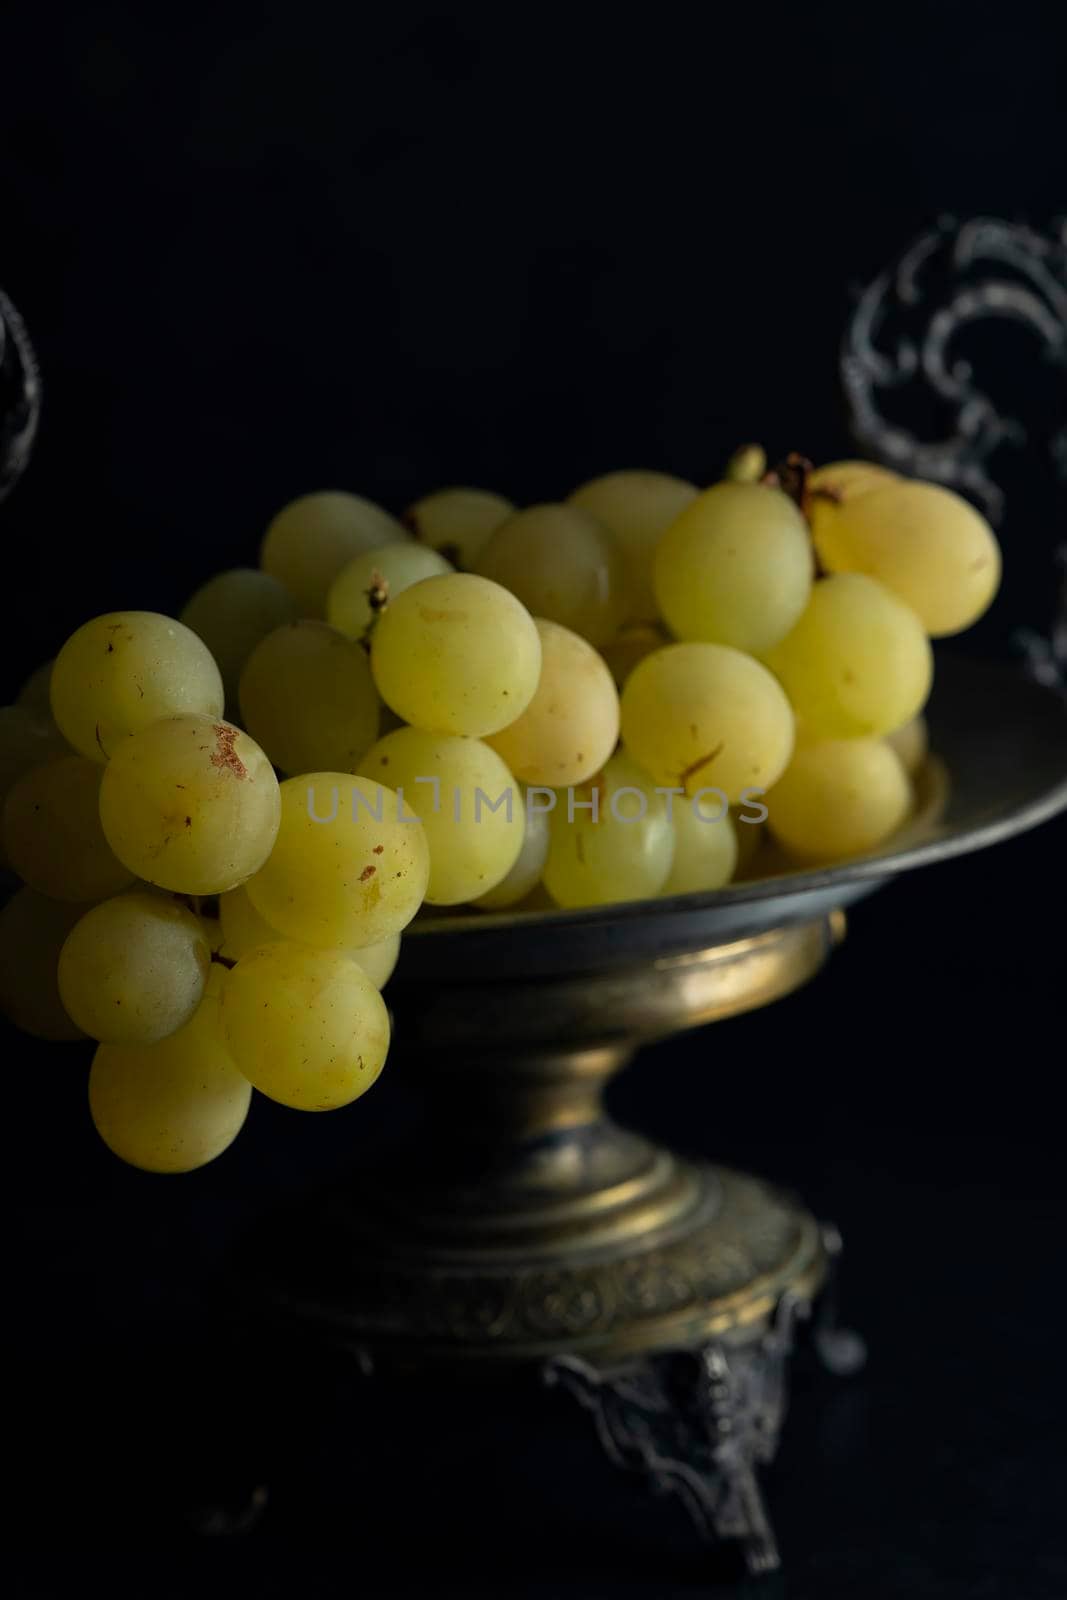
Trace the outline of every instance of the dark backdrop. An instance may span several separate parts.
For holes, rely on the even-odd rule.
[[[555,497],[598,469],[644,463],[707,479],[742,438],[825,457],[847,446],[835,361],[851,293],[943,211],[1027,217],[1040,226],[1065,207],[1062,67],[1051,5],[950,4],[571,11],[272,5],[169,10],[118,3],[9,10],[0,24],[0,280],[24,312],[41,356],[47,401],[35,465],[1,513],[7,613],[0,640],[7,693],[89,613],[127,605],[174,609],[209,571],[251,559],[266,518],[290,495],[329,484],[401,504],[441,482],[470,480],[524,499]],[[778,1007],[658,1049],[617,1088],[618,1113],[691,1147],[798,1183],[850,1241],[849,1307],[874,1347],[869,1373],[844,1389],[804,1382],[772,1495],[790,1575],[768,1594],[1062,1598],[1067,1582],[1060,1528],[1060,941],[1064,831],[1063,825],[890,888],[854,914],[850,940],[811,989]],[[190,1593],[218,1574],[255,1592],[598,1595],[700,1593],[686,1525],[601,1467],[582,1420],[544,1411],[455,1428],[416,1408],[390,1429],[341,1373],[280,1371],[219,1346],[199,1310],[200,1283],[244,1222],[373,1143],[406,1115],[404,1084],[389,1074],[367,1103],[330,1119],[303,1119],[258,1100],[247,1131],[219,1164],[179,1182],[123,1170],[94,1141],[84,1101],[83,1060],[5,1034],[12,1266],[19,1358],[8,1372],[26,1420],[14,1433],[25,1594],[70,1593],[58,1562],[86,1556],[135,1593]],[[1010,584],[985,636],[1000,649],[1017,622],[1048,618],[1055,526],[1036,490],[1013,501],[1005,534]],[[252,1539],[204,1548],[182,1518],[192,1500],[264,1473],[264,1433],[273,1447],[273,1516]],[[143,1566],[134,1549],[151,1537],[167,1550],[163,1568]]]

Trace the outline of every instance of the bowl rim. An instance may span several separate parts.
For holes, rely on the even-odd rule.
[[[950,764],[938,754],[935,721],[931,733],[932,748],[916,775],[917,804],[907,820],[885,845],[832,864],[800,865],[715,890],[582,907],[484,912],[471,907],[446,908],[409,925],[402,936],[420,943],[455,936],[529,929],[532,934],[620,925],[653,915],[665,921],[678,914],[698,914],[871,884],[937,862],[980,850],[1034,827],[1067,810],[1067,701],[1059,692],[1024,676],[1021,671],[998,663],[950,655],[939,660],[938,675],[946,679],[958,705],[961,691],[972,701],[983,689],[998,691],[1010,701],[1012,712],[1021,713],[1029,700],[1045,721],[1055,716],[1062,729],[1062,775],[1017,802],[1004,804],[986,820],[960,824],[945,816],[956,788]]]

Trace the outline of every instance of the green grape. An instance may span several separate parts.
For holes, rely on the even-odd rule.
[[[989,523],[962,497],[938,485],[899,480],[836,504],[823,504],[816,546],[823,565],[834,573],[863,573],[877,580],[915,611],[927,633],[936,638],[954,634],[970,626],[987,610],[999,588],[1001,561],[999,547]]]
[[[265,754],[249,736],[231,725],[205,716],[189,715],[162,720],[124,741],[105,770],[100,792],[100,815],[105,835],[119,860],[145,882],[188,895],[218,894],[236,886],[258,870],[271,851],[279,826],[280,805],[278,781]]]
[[[425,829],[406,806],[402,811],[394,790],[364,778],[325,771],[290,779],[281,785],[281,824],[271,856],[245,887],[252,905],[270,927],[277,928],[286,940],[342,949],[364,948],[400,932],[414,916],[424,897],[431,866]]]
[[[20,1029],[36,1037],[55,1042],[79,1040],[86,1037],[63,1008],[57,981],[57,964],[64,941],[85,910],[84,906],[59,903],[23,886],[0,909],[0,1011]]]
[[[277,513],[265,533],[260,554],[261,567],[291,592],[303,617],[323,617],[329,588],[344,567],[363,551],[396,540],[407,540],[410,536],[404,526],[379,506],[357,495],[339,491],[321,491],[296,498]]]
[[[670,637],[661,626],[648,623],[627,624],[603,650],[603,658],[610,671],[617,686],[621,690],[634,667],[650,653],[671,642]]]
[[[609,473],[585,483],[568,496],[568,503],[590,513],[616,536],[628,560],[631,597],[628,613],[632,620],[655,621],[659,615],[653,584],[653,558],[660,536],[696,498],[699,492],[695,485],[666,473],[644,470],[622,470]]]
[[[730,804],[738,804],[749,790],[769,788],[786,768],[794,743],[794,717],[784,692],[770,672],[753,658],[727,646],[695,642],[670,645],[649,655],[633,670],[622,693],[622,741],[632,757],[661,785],[682,789],[690,797],[705,789],[724,792]]]
[[[194,593],[181,612],[180,620],[201,638],[213,655],[223,680],[227,710],[237,713],[241,672],[252,651],[269,633],[297,618],[297,605],[291,594],[276,578],[261,570],[241,568],[223,572],[212,578]]]
[[[359,965],[377,990],[381,990],[385,987],[397,964],[400,952],[400,936],[395,934],[373,945],[358,949],[351,949],[345,953]]]
[[[808,606],[794,629],[765,658],[784,686],[798,719],[805,725],[806,735],[832,739],[886,734],[903,725],[923,708],[932,682],[933,660],[929,642],[915,613],[874,579],[858,574],[842,574],[821,579],[814,585]]]
[[[71,754],[71,748],[59,732],[49,714],[40,715],[21,703],[0,708],[0,800],[19,776],[35,767]]]
[[[928,728],[924,716],[919,714],[910,721],[886,736],[886,741],[894,750],[902,762],[909,776],[914,776],[924,763],[928,749]]]
[[[813,562],[807,524],[792,500],[778,489],[760,485],[722,482],[702,493],[665,532],[656,550],[654,574],[657,599],[666,624],[678,638],[724,644],[756,655],[764,652],[790,631],[804,610],[812,587]]]
[[[263,918],[253,905],[244,887],[239,887],[221,896],[219,900],[221,936],[217,951],[227,960],[236,961],[261,945],[282,942],[284,936]],[[395,967],[399,954],[400,939],[397,933],[375,944],[361,949],[347,949],[346,954],[360,965],[377,988],[383,988]]]
[[[664,896],[719,889],[731,880],[738,862],[738,841],[732,820],[726,806],[675,797],[672,812],[675,840],[674,854],[670,872],[661,892]]]
[[[223,712],[224,692],[220,673],[206,645],[186,625],[157,613],[129,611],[106,614],[84,624],[66,641],[54,663],[51,687],[52,711],[61,733],[80,754],[105,763],[127,738],[163,718],[193,713],[216,718]]]
[[[394,785],[403,796],[404,807],[421,818],[429,848],[430,868],[425,897],[431,906],[467,903],[492,889],[508,875],[522,849],[525,827],[523,793],[499,755],[478,739],[430,734],[408,727],[384,736],[369,752],[359,769],[364,778]]]
[[[844,499],[902,480],[890,469],[875,463],[852,459],[844,459],[824,464],[813,469],[807,476],[806,489],[827,500]]]
[[[767,796],[768,829],[792,856],[815,861],[831,860],[870,850],[888,838],[906,819],[911,803],[911,785],[898,755],[883,741],[869,737],[809,744],[798,750],[784,775]]]
[[[11,788],[3,807],[3,836],[7,857],[14,870],[31,887],[54,899],[69,902],[93,902],[126,888],[134,874],[115,854],[101,826],[100,803],[103,769],[85,757],[71,755],[26,772]]]
[[[49,660],[36,669],[26,680],[19,692],[16,702],[38,717],[51,721],[51,706],[50,695],[52,671],[54,662]]]
[[[264,919],[252,903],[244,886],[240,886],[219,896],[219,916],[222,938],[219,950],[224,959],[235,962],[260,945],[283,941],[284,936]]]
[[[175,1033],[152,1045],[98,1045],[89,1078],[89,1103],[94,1126],[109,1149],[128,1164],[155,1173],[190,1172],[217,1158],[234,1140],[244,1124],[251,1101],[252,1086],[236,1065],[222,1035],[220,1010],[224,973],[217,965],[211,971],[205,995],[191,1019]]]
[[[404,515],[404,520],[420,542],[438,551],[453,565],[461,570],[469,570],[491,534],[516,511],[511,501],[493,492],[475,488],[455,487],[433,492],[413,504]]]
[[[523,841],[519,854],[509,872],[495,887],[472,902],[478,908],[487,911],[497,911],[511,908],[527,898],[540,882],[547,856],[550,835],[548,810],[539,800],[552,796],[533,796],[533,802],[526,791],[523,795],[525,820]]]
[[[519,512],[494,532],[476,561],[476,571],[506,588],[532,613],[575,631],[599,649],[611,640],[631,611],[630,575],[626,555],[617,537],[591,514],[577,505],[543,504]]]
[[[855,497],[900,481],[897,474],[876,464],[853,460],[843,460],[825,464],[810,472],[804,485],[804,512],[810,526],[813,542],[817,550],[835,521],[838,508]]]
[[[538,882],[523,900],[519,902],[512,908],[517,914],[524,915],[529,912],[540,912],[544,911],[553,912],[558,910],[557,904],[549,894],[543,882]]]
[[[674,830],[664,795],[655,791],[648,776],[624,753],[618,753],[593,781],[562,794],[550,818],[550,843],[543,876],[544,884],[555,903],[566,908],[601,905],[653,897],[660,893],[670,871],[674,848]]]
[[[524,782],[560,788],[585,781],[601,769],[616,747],[619,728],[619,702],[616,687],[603,658],[582,637],[553,622],[535,618],[541,642],[542,667],[535,695],[519,718],[485,741],[501,756],[513,774]]]
[[[351,639],[362,640],[367,633],[378,611],[411,585],[425,578],[443,575],[453,570],[449,562],[435,550],[412,541],[379,546],[357,557],[345,567],[331,586],[327,599],[327,621]],[[372,607],[371,595],[375,590],[382,599]]]
[[[148,892],[118,895],[89,910],[71,931],[60,953],[58,969],[59,993],[69,1015],[91,1037],[110,1044],[153,1044],[169,1036],[189,1022],[204,996],[212,956],[200,918],[176,901]]]
[[[367,974],[341,951],[313,949],[304,944],[284,942],[257,947],[239,960],[223,987],[222,1018],[225,1037],[237,1065],[253,1085],[271,1099],[298,1110],[321,1111],[347,1105],[364,1093],[380,1075],[389,1047],[389,1017],[383,1000]]]
[[[723,475],[725,480],[737,483],[758,483],[767,471],[767,458],[764,450],[759,444],[749,444],[738,447],[730,457]]]
[[[520,716],[534,696],[541,668],[541,643],[533,618],[506,589],[478,575],[455,573],[422,580],[400,594],[379,617],[372,636],[371,659],[375,681],[386,704],[406,722],[430,732],[480,737],[496,732]]]
[[[365,649],[322,621],[306,620],[286,625],[267,636],[252,652],[241,678],[240,701],[243,723],[277,768],[291,776],[312,771],[350,771],[378,736],[380,704]]]
[[[21,703],[0,708],[0,812],[12,786],[23,774],[40,765],[70,755],[70,747],[59,733],[49,714],[41,716]],[[0,827],[0,867],[7,864]]]

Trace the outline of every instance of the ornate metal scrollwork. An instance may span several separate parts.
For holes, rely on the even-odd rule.
[[[788,1403],[790,1362],[797,1322],[815,1315],[812,1337],[815,1353],[826,1370],[840,1378],[858,1373],[867,1361],[863,1339],[838,1323],[836,1286],[842,1249],[841,1233],[830,1223],[820,1229],[828,1261],[828,1277],[816,1302],[790,1290],[780,1297],[770,1323],[761,1334],[744,1342],[714,1339],[697,1346],[602,1366],[569,1353],[550,1358],[542,1368],[545,1382],[571,1393],[592,1416],[600,1443],[613,1465],[643,1473],[656,1493],[676,1495],[705,1540],[739,1540],[750,1573],[775,1571],[780,1564],[775,1537],[764,1504],[756,1469],[775,1457]]]
[[[993,475],[992,458],[1004,444],[1021,444],[1027,436],[1018,416],[1003,416],[994,398],[981,387],[970,362],[959,354],[959,339],[978,324],[1004,318],[1030,330],[1046,359],[1062,370],[1067,397],[1067,220],[1047,236],[1019,224],[981,217],[961,223],[948,216],[918,238],[861,293],[843,340],[840,369],[854,438],[863,453],[891,467],[956,488],[976,500],[995,523],[1001,519],[1004,496]],[[889,420],[895,399],[901,412],[914,409],[902,393],[914,384],[948,420],[940,437],[924,440],[900,415]],[[1057,471],[1067,484],[1067,403],[1051,421],[1046,444]]]
[[[623,1367],[602,1369],[572,1354],[556,1357],[545,1366],[545,1381],[565,1388],[592,1414],[603,1450],[615,1466],[643,1472],[656,1492],[676,1494],[705,1538],[741,1540],[748,1569],[754,1573],[770,1572],[780,1565],[776,1542],[763,1503],[755,1469],[774,1457],[787,1404],[787,1377],[795,1318],[809,1307],[789,1293],[781,1298],[773,1325],[759,1339],[738,1346],[712,1341],[697,1349],[648,1358]]]
[[[1046,235],[1022,225],[982,217],[961,223],[946,217],[912,243],[893,264],[862,291],[842,342],[841,374],[853,437],[862,453],[893,468],[955,488],[975,500],[995,524],[1000,522],[1005,508],[1005,493],[995,477],[1004,446],[1041,445],[1057,481],[1067,491],[1067,219]],[[978,325],[1000,319],[1024,328],[1061,380],[1046,426],[1038,421],[1039,438],[1030,440],[1017,412],[1027,409],[1021,392],[1004,411],[980,385],[970,362],[958,353],[961,340]],[[1013,637],[1031,677],[1067,691],[1067,540],[1058,546],[1059,600],[1048,631],[1020,628]],[[911,426],[917,411],[930,410],[929,401],[944,424],[939,438],[923,439]]]
[[[4,499],[28,463],[36,434],[40,409],[41,391],[39,372],[35,355],[20,315],[0,288],[0,502]]]
[[[1059,571],[1059,596],[1055,615],[1048,635],[1029,627],[1016,630],[1013,641],[1023,657],[1027,673],[1036,681],[1067,694],[1067,542],[1059,544],[1056,553],[1056,561]]]

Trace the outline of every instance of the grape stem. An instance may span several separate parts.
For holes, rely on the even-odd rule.
[[[381,612],[387,607],[390,595],[388,579],[376,569],[371,572],[371,585],[365,592],[371,612],[371,617],[359,640],[364,649],[369,653],[375,625]]]
[[[804,512],[808,497],[807,480],[814,468],[812,461],[796,452],[790,452],[781,462],[764,474],[761,482],[765,485],[778,488],[783,492]]]
[[[809,478],[814,469],[812,461],[797,452],[790,452],[779,464],[765,474],[761,480],[764,485],[778,488],[796,504],[807,524],[816,576],[825,576],[825,569],[821,563],[811,535],[810,505],[813,499],[820,498],[840,503],[841,497],[837,490],[822,487],[814,489],[809,488]]]

